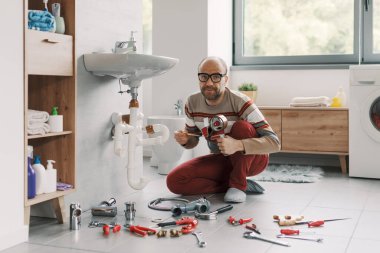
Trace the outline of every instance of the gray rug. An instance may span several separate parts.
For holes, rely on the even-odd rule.
[[[267,169],[263,172],[258,175],[251,177],[250,178],[256,181],[267,181],[276,182],[297,183],[311,183],[316,182],[322,178],[324,173],[322,169],[323,168],[311,166],[291,165],[269,165]]]

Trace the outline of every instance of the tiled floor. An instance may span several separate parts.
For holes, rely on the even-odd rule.
[[[54,220],[42,220],[34,219],[30,227],[30,237],[28,243],[24,243],[4,251],[2,253],[59,253],[110,252],[114,253],[123,252],[187,252],[253,252],[257,253],[264,252],[268,253],[285,252],[331,252],[364,253],[379,252],[380,244],[380,180],[358,179],[342,176],[337,168],[326,168],[324,177],[320,182],[308,184],[296,184],[264,182],[260,183],[266,190],[263,195],[249,195],[246,203],[234,205],[233,210],[219,215],[217,220],[199,220],[198,231],[202,231],[207,246],[203,248],[198,247],[194,236],[190,234],[175,238],[168,237],[159,239],[154,236],[143,238],[131,234],[124,229],[118,233],[103,237],[101,228],[88,228],[87,225],[91,219],[98,220],[93,218],[89,212],[84,213],[82,220],[82,228],[78,231],[69,231],[68,224],[60,225]],[[290,239],[277,239],[291,243],[291,248],[256,240],[243,238],[243,233],[247,230],[242,226],[233,226],[227,223],[228,216],[232,215],[238,218],[252,217],[263,236],[274,239],[279,232],[279,226],[272,221],[273,214],[303,214],[307,220],[350,217],[352,219],[327,223],[322,227],[309,229],[305,226],[297,226],[302,231],[315,232],[312,237],[323,238],[323,243]],[[171,197],[176,196],[167,191],[165,184],[165,177],[157,174],[156,169],[146,166],[145,173],[149,172],[154,179],[144,190],[125,196],[118,196],[118,216],[114,219],[101,219],[106,222],[116,221],[121,224],[125,223],[124,211],[125,207],[123,203],[127,201],[136,201],[136,224],[147,226],[154,225],[150,220],[159,218],[171,221],[170,212],[150,210],[147,206],[148,202],[159,197]],[[223,194],[208,196],[212,204],[212,210],[225,205],[223,201]],[[196,199],[201,196],[193,196],[188,199]]]

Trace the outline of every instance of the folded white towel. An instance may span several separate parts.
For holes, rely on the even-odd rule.
[[[48,113],[44,111],[40,111],[28,109],[28,124],[38,123],[42,123],[47,122],[49,118],[49,114]]]
[[[327,107],[330,105],[327,103],[290,103],[289,106],[292,107]]]
[[[28,134],[30,135],[34,135],[39,134],[43,135],[49,132],[50,132],[50,126],[48,124],[44,123],[35,123],[33,124],[28,124],[27,131]]]
[[[317,97],[294,97],[291,102],[292,104],[299,103],[330,103],[330,98],[326,96],[321,96]]]

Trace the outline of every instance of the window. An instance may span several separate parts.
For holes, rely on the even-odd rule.
[[[261,65],[334,64],[343,64],[373,62],[380,61],[380,0],[234,0],[234,65]]]

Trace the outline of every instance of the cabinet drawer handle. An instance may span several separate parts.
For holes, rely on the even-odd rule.
[[[368,85],[375,84],[375,81],[373,80],[359,80],[358,82],[361,84]]]
[[[50,39],[44,39],[43,42],[55,44],[60,42],[61,41]]]

